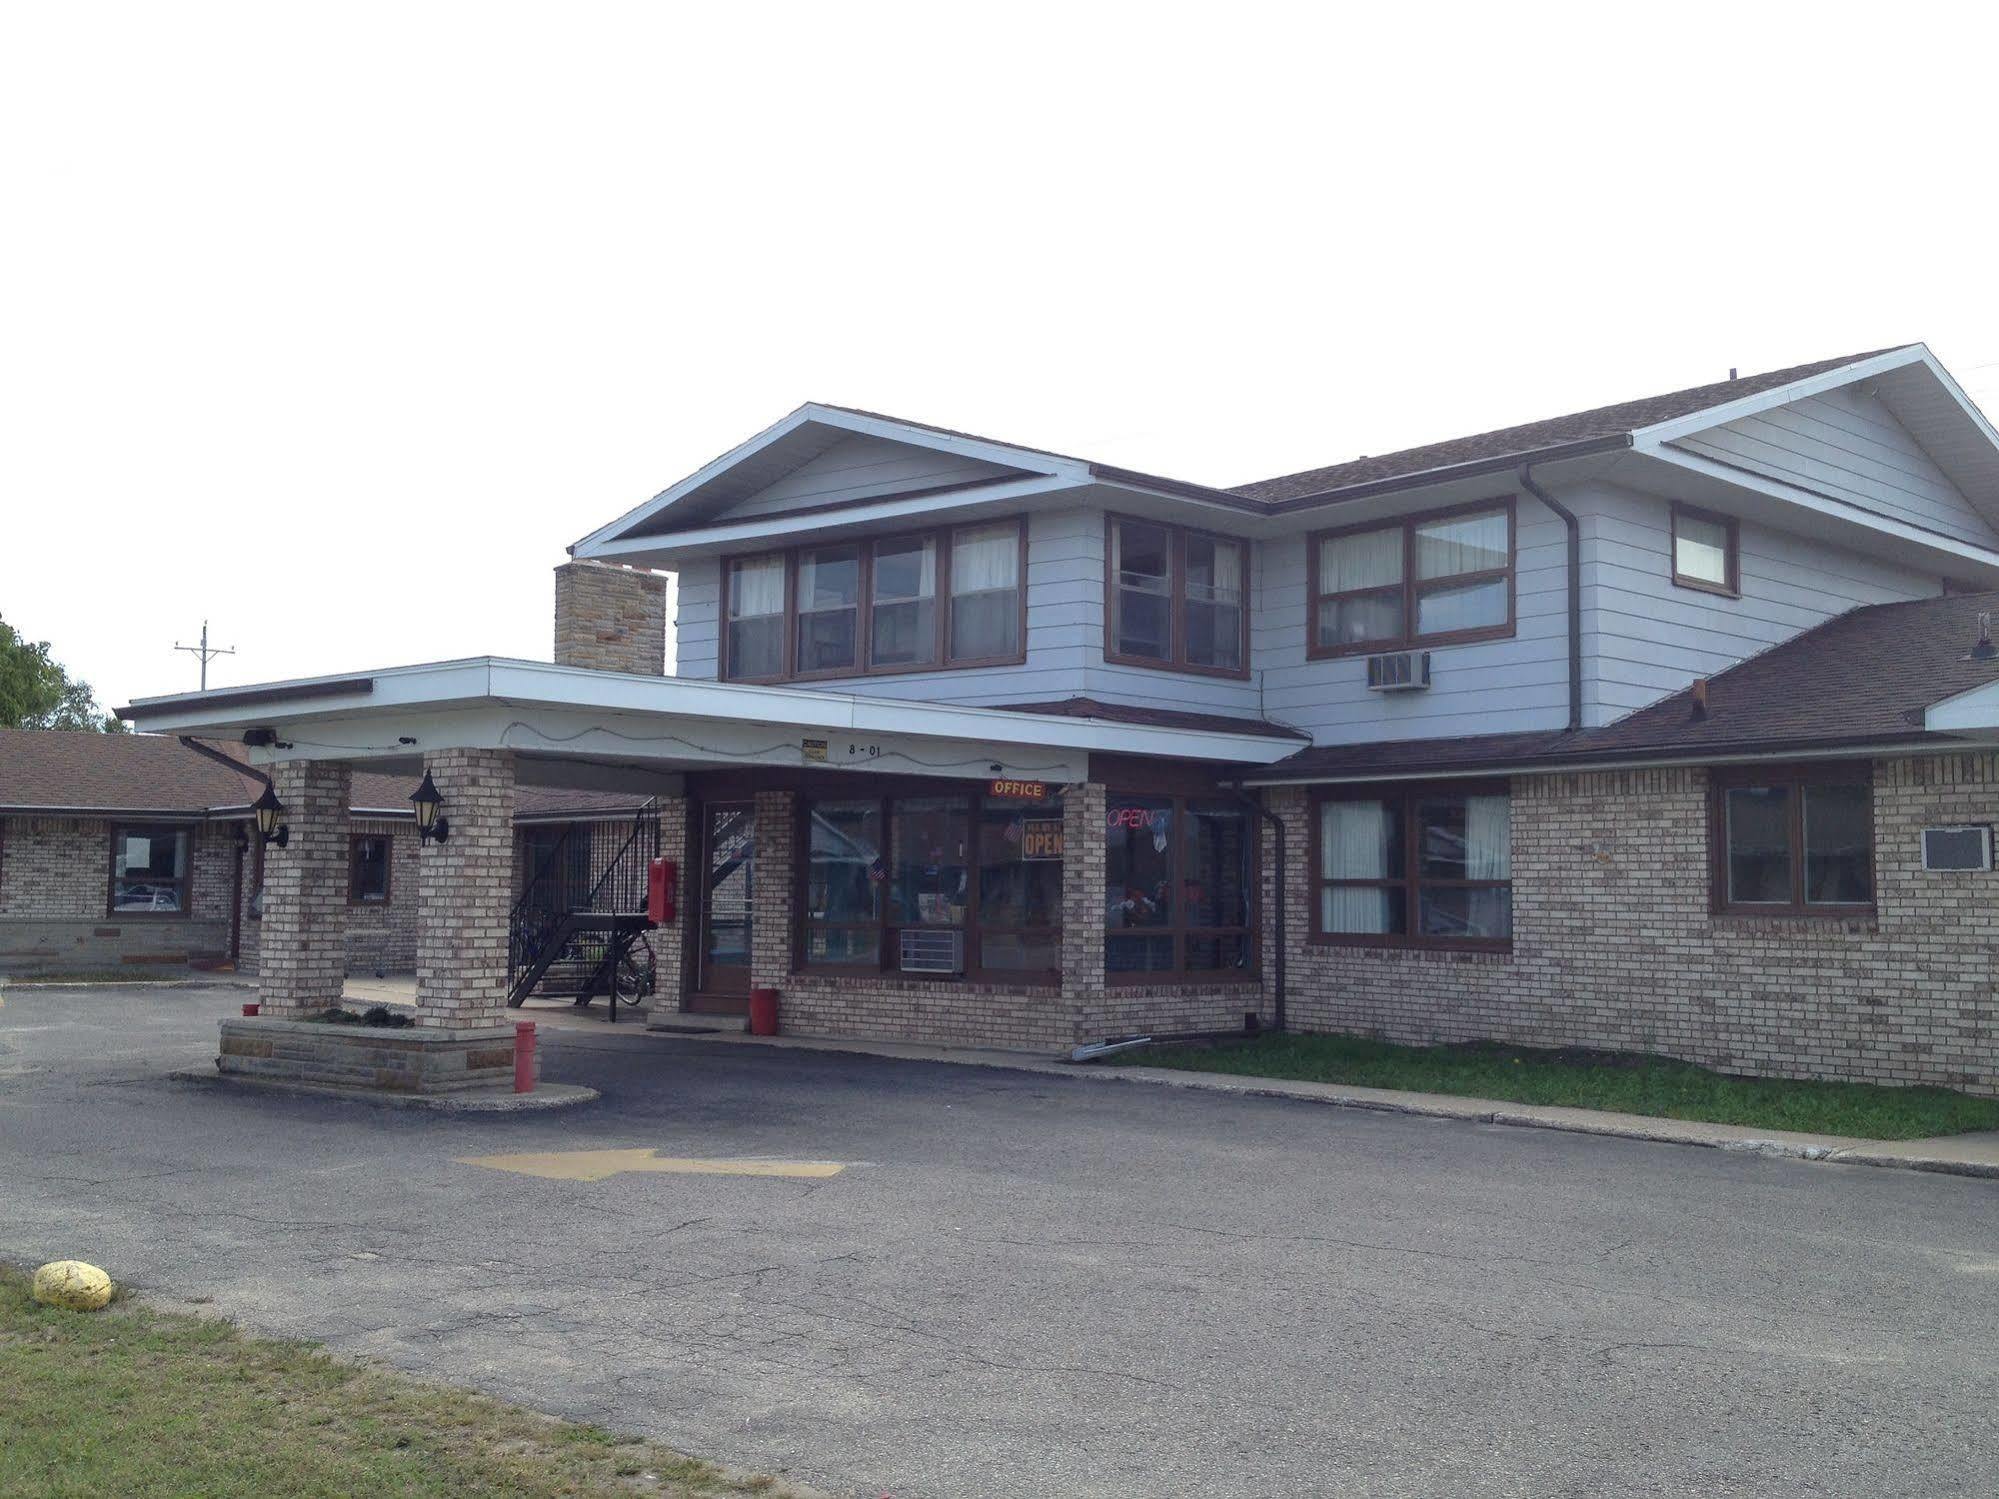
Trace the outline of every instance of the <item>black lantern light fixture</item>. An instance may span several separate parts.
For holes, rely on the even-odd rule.
[[[448,839],[449,821],[440,815],[443,799],[435,786],[430,773],[426,771],[419,786],[410,798],[415,807],[416,824],[421,842],[443,842]]]
[[[263,792],[251,807],[257,829],[264,843],[283,847],[287,845],[289,837],[289,826],[281,821],[286,809],[276,796],[273,784],[266,782]]]

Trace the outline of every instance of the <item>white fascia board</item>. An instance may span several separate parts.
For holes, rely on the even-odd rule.
[[[1999,728],[1999,682],[1993,682],[1950,696],[1930,705],[1925,711],[1924,725],[1929,731],[1951,733],[1991,733]]]
[[[983,744],[1266,764],[1295,752],[1302,743],[1269,735],[1146,725],[794,688],[611,672],[502,658],[477,659],[385,669],[370,674],[373,691],[333,697],[286,698],[286,691],[344,677],[299,680],[226,689],[226,706],[209,708],[202,693],[139,700],[131,706],[146,730],[165,733],[234,735],[249,727],[269,727],[306,749],[308,738],[342,756],[392,758],[459,743],[486,710],[570,712],[756,726],[768,730],[902,736]],[[267,705],[254,700],[258,691],[275,694]],[[415,748],[396,743],[404,735],[419,740]]]
[[[631,543],[652,542],[652,549],[685,545],[684,535],[624,539],[625,531],[651,518],[808,422],[1029,471],[1041,477],[1063,477],[1074,483],[1089,482],[1088,466],[1079,461],[979,439],[948,435],[882,417],[868,416],[808,402],[773,425],[570,546],[569,553],[576,558],[605,559],[648,549]]]
[[[1923,363],[1942,373],[1925,346],[1918,344],[1895,350],[1712,407],[1678,418],[1635,430],[1634,444],[1641,447],[1653,447],[1698,431],[1722,425],[1911,364]]]
[[[1639,456],[1663,462],[1727,485],[1762,494],[1834,520],[1861,525],[1932,552],[1958,558],[1986,567],[1999,567],[1999,551],[1895,519],[1856,502],[1840,500],[1725,464],[1681,448],[1647,446],[1636,449]]]
[[[654,562],[670,566],[674,559],[745,546],[757,548],[782,546],[791,538],[864,525],[913,520],[968,506],[1007,504],[1081,487],[1090,481],[1042,475],[1013,481],[977,484],[960,490],[902,499],[890,498],[828,509],[793,513],[782,512],[704,528],[601,542],[575,555],[605,560]]]

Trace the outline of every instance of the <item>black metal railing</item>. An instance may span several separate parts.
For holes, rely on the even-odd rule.
[[[607,983],[614,995],[622,988],[627,995],[651,993],[656,976],[650,946],[640,935],[646,904],[648,867],[662,846],[657,799],[649,799],[636,813],[621,845],[599,867],[594,858],[596,829],[590,824],[567,828],[530,875],[511,912],[509,926],[509,996],[515,1005],[545,982],[554,970],[583,1001]]]

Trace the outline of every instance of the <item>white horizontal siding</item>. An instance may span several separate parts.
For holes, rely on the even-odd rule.
[[[1989,545],[1999,541],[1999,532],[1965,497],[1878,398],[1850,385],[1678,439],[1677,445],[1703,456],[1840,499],[1885,516],[1959,539]]]
[[[1432,649],[1432,687],[1408,693],[1380,693],[1367,689],[1365,656],[1307,660],[1308,597],[1307,538],[1292,538],[1263,545],[1253,648],[1262,673],[1264,710],[1271,719],[1311,731],[1317,743],[1344,743],[1560,728],[1568,721],[1568,684],[1565,527],[1539,503],[1522,496],[1516,512],[1516,631],[1513,638]]]
[[[951,453],[859,434],[843,439],[761,491],[722,509],[715,520],[739,520],[816,506],[974,482],[1017,472],[999,465]]]
[[[1852,607],[1936,595],[1942,587],[1938,576],[1883,562],[1814,537],[1743,522],[1739,529],[1741,597],[1732,599],[1672,584],[1670,503],[1662,498],[1601,485],[1567,498],[1581,519],[1583,538],[1584,677],[1585,723],[1606,723],[1795,636]]]

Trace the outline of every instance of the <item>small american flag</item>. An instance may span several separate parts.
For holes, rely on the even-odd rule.
[[[868,867],[868,875],[871,881],[878,883],[885,881],[889,875],[887,869],[881,858],[875,858]]]
[[[1024,822],[1017,818],[1009,822],[1004,831],[1004,837],[1009,843],[1016,844],[1020,843],[1024,835]]]

